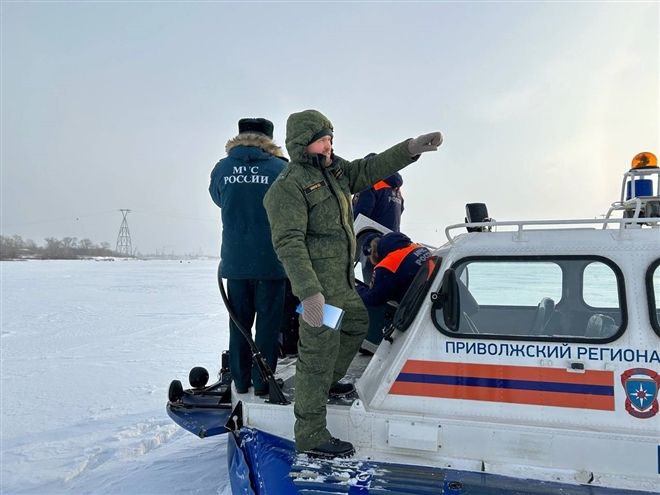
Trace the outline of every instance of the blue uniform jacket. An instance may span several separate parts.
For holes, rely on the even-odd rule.
[[[365,305],[373,307],[382,305],[391,300],[400,302],[418,271],[431,254],[427,248],[420,246],[409,253],[405,256],[394,272],[384,267],[377,265],[374,270],[370,287],[362,286],[358,287],[358,291]],[[378,243],[377,250],[382,263],[386,261],[388,256],[398,250],[410,246],[412,241],[404,234],[397,232],[391,232],[383,236]]]
[[[212,171],[209,192],[215,204],[221,208],[222,224],[222,235],[220,277],[231,279],[282,279],[286,277],[282,264],[278,259],[272,245],[270,225],[263,205],[263,196],[286,165],[286,159],[277,157],[273,153],[282,151],[268,139],[250,134],[240,134],[227,144],[228,156],[218,162]],[[254,142],[262,146],[246,145]]]
[[[401,217],[404,207],[403,199],[399,189],[403,182],[401,175],[396,173],[368,189],[355,195],[353,201],[354,220],[360,213],[395,232],[400,231],[400,223]]]

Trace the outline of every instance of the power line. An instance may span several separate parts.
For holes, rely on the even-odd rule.
[[[8,224],[3,223],[2,228],[13,227],[21,227],[21,226],[38,224],[47,223],[52,223],[66,221],[77,221],[83,218],[88,218],[103,215],[117,211],[115,210],[107,210],[105,211],[83,215],[72,215],[64,217],[45,219],[16,223],[12,223]]]

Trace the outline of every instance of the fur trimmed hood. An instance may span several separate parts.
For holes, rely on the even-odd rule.
[[[282,149],[273,142],[274,141],[265,135],[257,133],[241,133],[228,141],[225,147],[227,154],[232,149],[239,146],[255,146],[272,155],[286,160],[286,156],[284,154]]]

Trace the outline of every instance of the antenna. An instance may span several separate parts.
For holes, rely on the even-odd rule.
[[[127,215],[132,211],[128,209],[121,209],[118,211],[122,212],[123,218],[118,235],[115,252],[128,256],[132,256],[132,243],[127,220]]]

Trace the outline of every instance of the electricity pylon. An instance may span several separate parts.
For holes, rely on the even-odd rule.
[[[116,244],[116,248],[115,251],[120,254],[127,256],[132,256],[132,243],[127,220],[127,214],[132,211],[128,209],[121,209],[119,210],[123,215],[123,219],[120,228]]]

